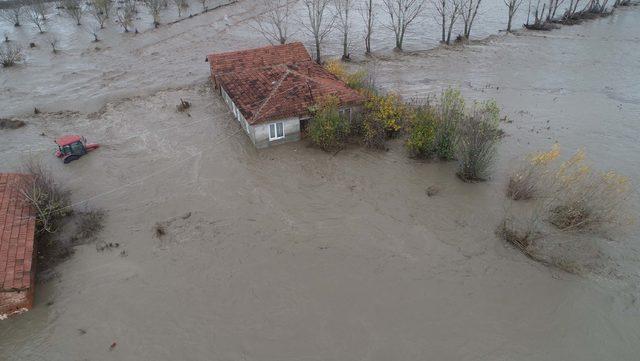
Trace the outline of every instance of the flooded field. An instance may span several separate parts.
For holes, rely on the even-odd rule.
[[[70,39],[61,54],[54,56],[45,48],[30,49],[26,66],[0,71],[0,117],[13,116],[28,122],[24,128],[0,131],[0,171],[14,171],[28,154],[40,157],[71,190],[78,208],[102,208],[108,213],[100,241],[120,243],[118,250],[97,251],[95,244],[79,246],[71,258],[57,267],[51,280],[38,285],[34,310],[0,323],[0,360],[423,360],[636,360],[640,349],[640,227],[638,223],[602,234],[577,236],[600,246],[602,265],[583,275],[573,275],[536,263],[497,237],[494,232],[504,213],[506,176],[517,158],[558,142],[568,154],[583,146],[595,166],[619,170],[636,182],[640,177],[640,125],[640,7],[618,11],[614,16],[548,33],[521,32],[517,35],[499,36],[468,46],[398,54],[381,50],[375,65],[379,85],[410,98],[438,94],[444,87],[457,86],[469,100],[496,99],[512,123],[501,124],[507,135],[501,142],[493,179],[488,182],[468,185],[455,178],[454,163],[420,162],[408,158],[399,140],[385,153],[353,146],[332,156],[300,141],[257,152],[208,83],[207,53],[265,44],[248,25],[259,10],[251,2],[245,1],[150,32],[108,36],[98,45]],[[66,167],[53,156],[53,138],[66,133],[78,133],[102,144],[100,149]],[[188,114],[174,110],[182,97],[193,104]],[[425,194],[431,185],[442,189],[436,197]],[[158,223],[167,230],[160,238],[153,233]],[[640,210],[636,201],[631,211],[635,217]],[[370,66],[371,60],[353,66]],[[44,111],[34,116],[34,106]],[[414,44],[411,50],[428,49]]]

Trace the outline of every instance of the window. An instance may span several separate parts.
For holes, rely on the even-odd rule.
[[[283,123],[281,122],[277,122],[279,123],[275,123],[269,124],[269,140],[275,140],[279,139],[284,138],[284,134]]]
[[[346,109],[339,110],[339,114],[342,118],[350,121],[351,119],[351,110],[350,108],[346,108]]]

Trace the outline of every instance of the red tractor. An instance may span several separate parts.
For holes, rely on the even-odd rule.
[[[58,149],[56,152],[56,156],[63,159],[64,163],[66,164],[78,159],[89,152],[98,148],[100,144],[87,143],[86,139],[78,135],[66,135],[54,141],[58,145]]]

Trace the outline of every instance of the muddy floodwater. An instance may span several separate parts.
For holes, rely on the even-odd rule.
[[[24,128],[0,131],[0,172],[15,171],[26,155],[38,156],[72,192],[77,209],[102,208],[108,214],[98,240],[120,244],[118,249],[98,251],[95,244],[82,245],[37,287],[34,310],[0,322],[0,360],[270,360],[274,361],[417,360],[638,360],[640,349],[640,227],[637,223],[601,234],[577,234],[579,241],[598,245],[598,265],[578,276],[534,262],[497,237],[494,232],[505,211],[504,191],[510,167],[523,155],[559,143],[566,155],[583,147],[595,167],[615,170],[630,177],[637,187],[640,165],[640,7],[631,7],[610,17],[546,33],[525,32],[497,36],[468,46],[398,54],[383,51],[377,59],[353,64],[375,68],[379,85],[409,98],[432,96],[453,85],[471,100],[496,99],[511,122],[501,124],[505,134],[491,181],[468,185],[455,178],[455,163],[421,162],[408,158],[400,140],[392,141],[386,153],[352,146],[336,154],[327,154],[302,141],[257,152],[209,83],[205,53],[265,44],[248,26],[257,9],[242,2],[169,26],[132,36],[116,34],[100,43],[53,56],[45,49],[35,49],[24,66],[0,70],[0,117],[16,117],[28,123]],[[68,133],[79,133],[103,146],[80,160],[65,166],[53,156],[53,138]],[[175,111],[181,97],[193,103],[187,114]],[[635,201],[629,213],[637,219],[640,207]],[[160,223],[167,233],[157,238],[154,229]],[[426,191],[433,185],[441,191],[431,198]],[[235,26],[224,24],[227,14]]]

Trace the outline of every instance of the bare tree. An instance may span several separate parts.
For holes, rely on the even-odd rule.
[[[503,0],[508,9],[508,20],[506,32],[511,32],[512,30],[512,22],[515,15],[519,7],[520,7],[524,0]]]
[[[532,25],[530,22],[530,17],[528,13],[527,20],[527,22],[525,26],[529,26],[533,27],[540,28],[544,26],[545,21],[543,21],[545,12],[546,10],[547,2],[543,3],[542,9],[540,11],[540,5],[541,1],[537,0],[537,2],[534,13],[533,12],[534,18],[534,22]],[[531,12],[531,5],[529,5],[529,13]]]
[[[179,18],[182,17],[182,11],[188,8],[189,6],[187,0],[173,0],[175,4],[178,11],[178,16]]]
[[[467,0],[462,2],[461,16],[463,20],[464,24],[464,30],[463,35],[465,39],[469,39],[472,27],[476,17],[478,13],[478,10],[481,4],[482,0]]]
[[[165,1],[161,0],[144,0],[144,2],[145,6],[149,9],[149,13],[152,15],[154,27],[157,28],[160,24],[160,12],[163,7]]]
[[[461,14],[463,0],[432,0],[437,13],[442,30],[441,37],[441,42],[450,45],[453,27],[456,21]]]
[[[19,2],[15,7],[7,9],[0,9],[0,18],[13,25],[17,27],[21,26],[20,21],[23,16],[23,8]]]
[[[83,5],[81,0],[63,0],[62,3],[64,12],[68,15],[75,20],[77,25],[81,25],[82,16],[84,12]]]
[[[11,43],[4,43],[0,48],[0,64],[4,67],[10,67],[15,65],[24,59],[21,47],[15,44]]]
[[[52,51],[55,55],[58,51],[57,47],[58,43],[58,39],[53,35],[50,35],[47,37],[47,41],[51,47],[52,49]]]
[[[85,31],[93,36],[93,42],[98,42],[100,41],[99,36],[98,37],[100,30],[104,28],[102,27],[101,27],[99,23],[98,24],[94,24],[85,26],[84,29]]]
[[[370,55],[371,51],[371,42],[374,26],[375,17],[374,6],[373,0],[364,0],[363,6],[360,8],[360,12],[365,25],[365,33],[364,37],[365,45],[365,53]]]
[[[92,0],[91,4],[92,4],[91,14],[95,19],[99,25],[100,29],[104,29],[104,25],[106,21],[109,17],[109,15],[111,8],[111,0]]]
[[[26,15],[27,13],[27,19],[37,28],[40,33],[44,33],[44,29],[43,28],[45,21],[45,20],[41,15],[41,14],[34,4],[33,6],[28,7],[27,10]]]
[[[291,10],[293,4],[291,0],[263,0],[266,8],[266,12],[257,18],[255,27],[270,43],[285,44],[290,36],[289,30]]]
[[[135,12],[135,5],[133,0],[125,0],[123,6],[118,9],[116,13],[116,16],[119,23],[123,28],[125,32],[129,32],[129,28],[133,25],[133,23]]]
[[[48,11],[50,7],[48,3],[44,0],[35,0],[31,6],[35,9],[40,16],[43,21],[46,21],[46,16]]]
[[[565,0],[550,0],[549,5],[549,10],[547,18],[547,20],[552,20],[556,15],[558,8],[563,4]]]
[[[390,24],[390,28],[394,31],[396,48],[401,52],[406,31],[409,26],[421,12],[424,6],[426,0],[383,0],[387,12],[389,16]]]
[[[582,0],[570,0],[570,3],[566,11],[564,16],[565,18],[572,17],[577,11],[578,6],[581,1]]]
[[[308,24],[303,22],[303,26],[307,29],[314,38],[316,62],[319,64],[321,63],[321,47],[324,40],[333,27],[335,19],[333,18],[329,20],[326,19],[327,12],[327,8],[331,0],[303,0],[308,13]]]
[[[339,24],[342,35],[342,45],[343,49],[342,60],[350,60],[349,47],[349,34],[351,27],[351,21],[350,16],[353,5],[353,0],[334,0],[334,4],[337,14]]]

